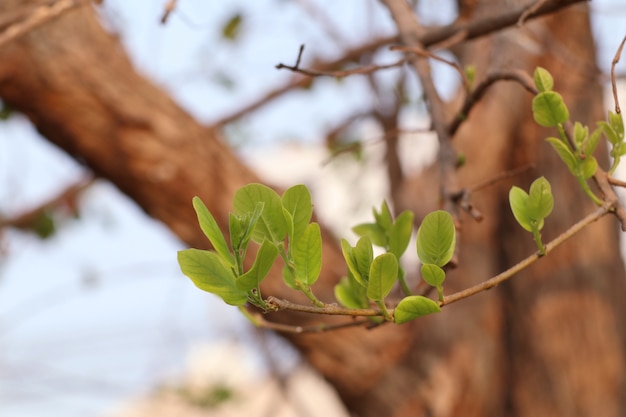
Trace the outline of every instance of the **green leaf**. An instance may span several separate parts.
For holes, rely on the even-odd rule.
[[[601,127],[608,141],[614,146],[618,145],[621,141],[622,140],[618,134],[609,123],[603,121],[599,121],[597,126]]]
[[[580,162],[579,169],[580,176],[585,180],[591,178],[595,173],[598,167],[598,164],[596,158],[592,156],[588,156],[588,157]]]
[[[360,238],[357,242],[356,246],[353,248],[352,253],[361,278],[364,282],[368,282],[370,269],[373,259],[373,250],[371,240],[366,236]]]
[[[368,236],[372,243],[380,247],[386,247],[388,243],[387,240],[387,236],[384,230],[378,224],[374,223],[364,223],[353,227],[352,231],[359,236]]]
[[[396,256],[391,253],[385,253],[376,257],[373,261],[370,268],[369,279],[367,287],[367,297],[376,301],[382,301],[390,292],[397,278],[398,272],[398,262]]]
[[[247,293],[239,289],[236,284],[234,274],[231,269],[224,264],[220,256],[214,252],[195,249],[186,249],[178,252],[178,262],[183,273],[192,280],[197,287],[203,290],[219,296],[228,304],[237,306],[244,305],[247,301]]]
[[[622,139],[624,138],[624,129],[623,118],[621,113],[615,113],[609,110],[608,117],[609,123],[614,132]]]
[[[233,207],[235,214],[242,216],[254,211],[258,202],[264,202],[264,207],[258,222],[251,235],[252,240],[260,244],[263,240],[267,239],[276,244],[284,240],[287,232],[287,223],[284,216],[282,203],[280,198],[276,192],[265,185],[259,184],[250,184],[238,189],[234,196]]]
[[[409,296],[402,299],[394,311],[394,321],[398,324],[402,324],[417,318],[441,311],[439,305],[434,301],[428,298],[421,296]]]
[[[533,182],[530,188],[526,205],[528,217],[538,221],[545,218],[552,212],[554,203],[550,184],[544,177],[540,177]]]
[[[282,274],[283,280],[288,287],[295,290],[299,290],[299,287],[296,281],[296,278],[292,269],[291,269],[286,265],[284,265],[282,272]]]
[[[591,134],[583,145],[582,152],[585,157],[593,155],[598,144],[600,138],[602,134],[602,129],[598,127]]]
[[[577,150],[582,150],[583,145],[587,141],[589,133],[587,127],[578,122],[575,122],[573,130],[573,139]]]
[[[359,269],[356,259],[354,255],[354,248],[350,245],[348,241],[342,238],[341,243],[342,252],[347,265],[349,271],[357,282],[364,287],[368,286],[367,285],[366,280],[362,276]]]
[[[423,264],[434,264],[442,267],[450,261],[454,253],[456,240],[456,233],[453,218],[447,211],[438,210],[430,213],[425,217],[418,230],[417,237],[417,253],[420,260]]]
[[[258,251],[254,262],[250,270],[236,278],[236,284],[239,289],[246,292],[258,287],[264,278],[265,279],[271,269],[278,254],[278,248],[267,240],[263,242]]]
[[[360,309],[368,308],[369,304],[365,296],[365,288],[357,283],[355,280],[348,277],[343,277],[335,287],[334,290],[335,297],[340,304],[347,308]]]
[[[307,187],[303,185],[297,185],[285,190],[281,199],[283,207],[291,216],[293,223],[293,230],[289,237],[292,239],[302,234],[309,223],[311,219],[313,210],[311,195]]]
[[[264,202],[258,202],[255,207],[254,211],[246,213],[240,216],[233,213],[229,213],[229,226],[231,245],[234,250],[245,250],[258,221],[259,220],[264,208]]]
[[[578,163],[578,161],[567,144],[565,144],[562,140],[552,137],[545,139],[554,149],[573,175],[576,175],[576,171]]]
[[[295,269],[295,275],[296,281],[309,285],[313,285],[318,278],[321,271],[322,261],[322,243],[320,227],[317,223],[311,223],[306,228],[303,234],[295,241],[291,251]]]
[[[403,211],[396,219],[388,234],[389,238],[389,252],[393,253],[398,258],[400,258],[408,246],[413,228],[413,213],[409,211]]]
[[[233,41],[237,39],[241,31],[242,24],[243,20],[243,16],[238,12],[230,17],[228,21],[223,25],[222,30],[222,37],[230,41]]]
[[[514,185],[509,192],[509,200],[512,212],[515,218],[522,228],[530,232],[532,232],[531,218],[530,218],[527,207],[528,194],[522,189]]]
[[[445,279],[446,275],[443,269],[436,265],[432,264],[423,264],[421,267],[421,275],[425,282],[434,287],[438,287],[442,285]]]
[[[393,223],[393,219],[390,211],[386,201],[383,201],[380,213],[374,209],[373,211],[376,222],[380,227],[385,232],[389,231]]]
[[[232,253],[230,252],[223,234],[214,218],[200,198],[196,196],[193,198],[192,203],[197,215],[198,221],[201,229],[205,235],[209,240],[216,251],[225,261],[233,267],[235,264],[235,259]]]
[[[537,67],[534,72],[533,76],[535,85],[540,93],[542,92],[551,91],[553,87],[553,78],[549,72],[545,69],[541,67]]]
[[[569,112],[560,94],[552,91],[546,91],[540,93],[533,98],[532,105],[533,116],[536,122],[540,125],[546,127],[553,127],[565,122],[569,119]]]

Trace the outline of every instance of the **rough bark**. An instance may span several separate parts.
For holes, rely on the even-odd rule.
[[[617,297],[624,292],[624,271],[619,255],[615,221],[605,218],[509,284],[446,308],[443,313],[402,326],[384,325],[372,331],[352,329],[334,333],[288,337],[304,356],[335,386],[351,411],[358,416],[551,416],[555,415],[616,416],[626,412],[626,390],[624,378],[624,308]],[[184,241],[195,248],[206,246],[190,205],[192,195],[200,195],[225,229],[232,194],[240,186],[257,179],[220,140],[218,131],[201,126],[171,100],[167,95],[134,71],[115,38],[103,31],[89,6],[68,13],[0,50],[0,98],[29,117],[42,135],[118,186],[150,215],[163,222]],[[516,85],[500,85],[490,92],[459,132],[454,142],[467,156],[468,164],[460,174],[468,185],[529,161],[539,163],[537,171],[527,178],[546,174],[557,195],[557,205],[544,234],[547,238],[566,228],[591,208],[542,140],[546,135],[529,120],[530,97]],[[574,116],[589,123],[601,117],[599,90],[593,79],[570,60],[588,65],[594,60],[585,8],[573,8],[517,31],[510,30],[488,40],[475,41],[459,52],[463,62],[475,64],[482,75],[489,68],[546,66],[554,73]],[[450,274],[446,291],[458,290],[494,274],[533,251],[531,238],[511,221],[506,196],[510,182],[473,196],[486,220],[479,225],[466,218],[461,233],[461,269]],[[343,272],[337,247],[326,245],[320,296],[331,301],[332,285]],[[308,317],[283,313],[271,317],[281,321],[312,320]],[[269,282],[266,292],[284,296],[278,278]],[[27,2],[7,0],[0,4],[3,13]],[[414,197],[405,199],[406,205],[424,211]],[[404,186],[409,196],[416,194],[409,181]]]

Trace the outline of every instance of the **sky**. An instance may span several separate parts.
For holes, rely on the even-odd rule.
[[[179,271],[174,254],[184,246],[164,226],[146,217],[136,206],[105,181],[99,181],[81,197],[79,220],[64,220],[57,234],[46,240],[6,229],[0,236],[0,401],[2,413],[13,417],[54,416],[102,416],[137,395],[148,393],[161,383],[177,379],[186,367],[186,356],[198,346],[236,340],[253,352],[257,342],[238,313],[212,296],[196,289]],[[164,27],[158,23],[165,1],[143,0],[132,1],[105,0],[102,15],[110,29],[119,33],[136,67],[173,95],[179,103],[206,124],[220,119],[284,82],[290,74],[273,69],[278,62],[293,63],[300,43],[306,42],[305,56],[336,56],[341,52],[327,32],[307,20],[301,4],[322,4],[325,15],[341,29],[340,44],[355,45],[365,36],[391,33],[391,22],[373,18],[380,7],[376,1],[345,0],[341,2],[258,0],[254,2],[233,1],[179,0],[179,9]],[[228,128],[229,140],[251,159],[251,149],[269,149],[284,142],[314,143],[325,129],[361,107],[369,99],[358,80],[347,79],[339,83],[333,80],[322,81],[321,88],[282,99],[267,109]],[[83,175],[82,169],[61,152],[46,143],[22,117],[16,116],[0,125],[0,214],[13,215],[48,199]],[[601,67],[606,70],[626,29],[626,6],[619,0],[592,1]],[[244,31],[237,43],[224,42],[218,30],[232,15],[244,12]],[[444,1],[424,0],[422,6],[431,21],[442,23],[451,15]],[[264,369],[257,356],[251,369]],[[290,363],[296,362],[294,355],[285,351]],[[225,77],[232,78],[235,86],[228,86]],[[449,76],[441,69],[442,80]]]

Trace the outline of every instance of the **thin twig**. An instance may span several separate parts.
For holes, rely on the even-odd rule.
[[[327,304],[323,307],[319,307],[308,305],[302,305],[293,303],[287,300],[279,299],[270,295],[266,301],[267,304],[272,311],[286,310],[307,313],[327,315],[360,316],[382,316],[381,311],[373,309],[350,309],[342,307],[336,304]]]
[[[626,42],[626,37],[625,35],[620,44],[612,61],[611,72],[611,76],[612,88],[615,105],[615,111],[617,114],[621,113],[617,91],[616,79],[615,72],[615,68],[621,57],[621,55],[624,45]]]
[[[453,68],[459,75],[462,81],[464,91],[469,91],[469,81],[465,73],[461,67],[455,62],[441,57],[425,49],[417,47],[397,46],[393,46],[389,49],[393,51],[411,52],[415,53],[415,54],[441,62]]]
[[[15,23],[9,26],[0,33],[0,48],[26,34],[36,28],[50,21],[59,16],[63,13],[74,8],[87,4],[85,0],[60,0],[58,1],[42,5],[36,8],[26,17],[22,20]]]
[[[321,323],[317,325],[305,326],[290,325],[267,321],[259,312],[254,314],[248,314],[248,316],[256,327],[286,333],[300,334],[311,333],[317,333],[326,332],[344,329],[352,327],[369,326],[372,322],[368,319],[358,319],[336,324]]]
[[[611,211],[613,207],[613,203],[607,202],[606,203],[568,229],[563,233],[552,241],[545,245],[545,255],[533,254],[512,267],[488,280],[466,289],[444,297],[444,301],[440,304],[442,307],[490,289],[509,279],[519,272],[525,269],[552,251],[557,247],[576,234],[586,226],[596,221]]]
[[[382,70],[400,67],[406,63],[406,59],[401,59],[391,64],[371,65],[360,67],[348,70],[334,71],[327,71],[298,68],[298,62],[295,66],[291,66],[280,63],[275,66],[276,69],[285,69],[311,77],[326,76],[339,78],[354,75],[364,75],[373,73]]]
[[[177,0],[169,0],[166,4],[164,8],[164,12],[160,20],[161,24],[166,24],[168,19],[175,9],[177,5]]]
[[[468,187],[471,192],[474,193],[484,188],[486,188],[504,179],[512,177],[528,171],[535,168],[535,165],[531,163],[521,166],[517,168],[505,171],[493,177],[478,183],[470,187]]]
[[[538,94],[532,79],[526,72],[519,70],[512,70],[510,71],[505,71],[488,74],[482,82],[466,97],[461,109],[449,126],[448,131],[451,136],[454,136],[463,122],[468,118],[470,112],[476,103],[480,101],[490,87],[495,83],[499,81],[515,81],[532,94]]]
[[[624,188],[626,188],[626,182],[609,175],[608,174],[607,179],[610,185],[621,187]]]

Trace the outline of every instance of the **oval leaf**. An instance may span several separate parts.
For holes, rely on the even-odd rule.
[[[550,91],[553,87],[553,78],[549,72],[545,68],[537,67],[534,72],[533,76],[534,82],[536,87],[539,92]]]
[[[387,237],[384,230],[376,223],[364,223],[353,227],[352,231],[359,236],[365,236],[369,237],[373,244],[380,247],[387,247]]]
[[[533,98],[532,105],[533,116],[536,122],[540,125],[546,127],[553,127],[565,122],[569,119],[569,112],[560,94],[553,91],[546,91],[540,93]]]
[[[391,253],[386,253],[380,255],[374,259],[371,265],[368,284],[367,287],[367,297],[376,301],[382,301],[390,292],[398,276],[398,262],[396,256]]]
[[[421,275],[425,282],[434,287],[438,287],[442,285],[445,280],[446,275],[443,269],[433,264],[423,264],[421,267]]]
[[[266,240],[260,247],[258,251],[254,262],[251,269],[236,279],[236,284],[239,289],[243,291],[249,291],[259,286],[263,279],[265,279],[271,269],[278,254],[278,250],[276,246],[270,242]]]
[[[249,184],[237,190],[234,197],[233,205],[233,209],[236,215],[243,216],[254,211],[258,202],[264,203],[263,210],[251,236],[252,240],[260,244],[266,239],[276,244],[280,242],[285,238],[287,231],[287,224],[284,217],[281,199],[275,191],[264,185],[260,184]]]
[[[405,323],[416,318],[441,311],[439,305],[434,301],[428,298],[421,296],[409,296],[402,299],[394,311],[394,319],[395,323],[400,324]]]
[[[434,264],[442,267],[450,261],[454,253],[456,240],[456,233],[453,218],[448,212],[441,210],[427,214],[418,230],[417,237],[417,253],[420,260],[423,264]]]
[[[335,297],[340,304],[347,308],[358,309],[368,308],[369,304],[365,296],[365,288],[361,286],[353,280],[347,277],[343,277],[335,287],[334,290]]]
[[[561,140],[553,137],[546,138],[546,140],[554,149],[573,175],[576,175],[576,169],[578,162],[576,158],[570,149],[568,145]]]
[[[588,156],[586,159],[582,160],[579,166],[579,172],[581,177],[585,180],[591,178],[595,173],[598,167],[597,160],[592,156]]]
[[[403,211],[396,219],[389,233],[389,252],[393,253],[398,258],[400,258],[408,246],[413,229],[413,213],[409,211]]]
[[[284,209],[291,215],[291,219],[293,223],[293,229],[290,235],[292,239],[302,234],[309,223],[311,219],[313,210],[311,195],[307,187],[303,185],[297,185],[285,190],[281,199]]]
[[[539,221],[548,216],[553,210],[554,201],[550,184],[544,177],[540,177],[533,182],[529,191],[527,203],[526,202],[528,216],[532,219]]]
[[[235,277],[231,269],[225,266],[219,255],[213,252],[195,249],[186,249],[178,252],[178,262],[183,273],[192,280],[197,287],[203,290],[217,295],[223,299],[227,304],[239,306],[247,303],[247,293],[239,289],[235,282]]]
[[[509,201],[511,209],[515,218],[522,228],[532,233],[531,219],[528,213],[527,205],[528,195],[525,191],[520,188],[514,185],[509,192]]]
[[[364,287],[367,287],[366,281],[361,274],[359,269],[358,264],[354,255],[354,249],[347,240],[341,238],[341,246],[343,255],[347,265],[349,271],[357,282]]]
[[[322,261],[322,243],[320,227],[317,223],[311,223],[306,228],[301,237],[297,239],[291,249],[295,270],[295,276],[296,280],[307,285],[313,285],[318,278],[321,271]]]
[[[235,265],[235,260],[233,254],[230,252],[223,234],[214,218],[200,198],[196,196],[193,198],[192,203],[197,216],[200,227],[205,235],[209,240],[216,251],[227,263],[233,266]]]

